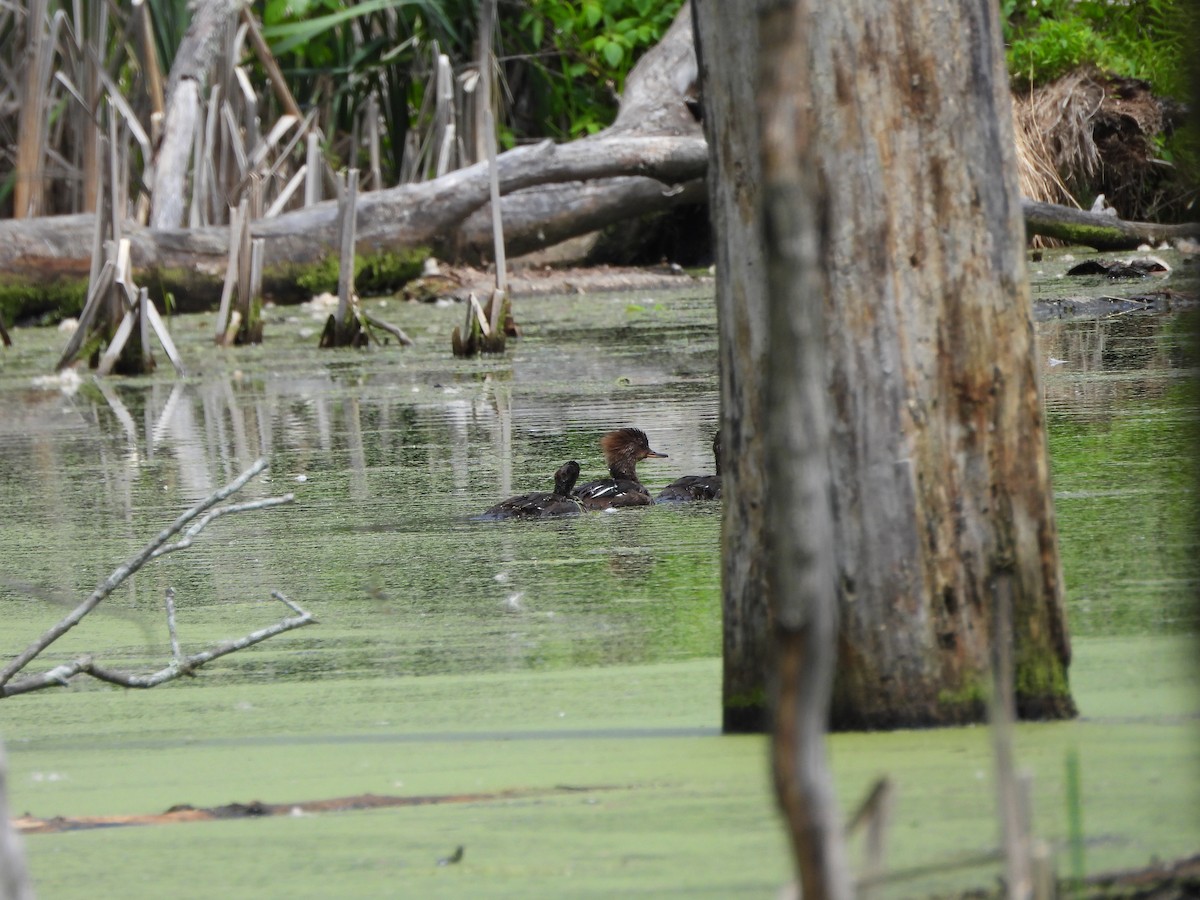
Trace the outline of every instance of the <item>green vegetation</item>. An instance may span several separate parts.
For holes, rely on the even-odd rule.
[[[1147,80],[1158,95],[1183,99],[1188,95],[1187,68],[1194,50],[1192,43],[1195,8],[1183,0],[1146,0],[1130,3],[1110,3],[1099,0],[1001,0],[1008,65],[1014,88],[1025,89],[1051,81],[1080,66],[1089,65],[1120,76]]]
[[[420,274],[424,260],[431,254],[427,248],[418,248],[400,253],[384,251],[355,255],[355,288],[360,295],[393,293]],[[339,258],[331,254],[321,262],[300,270],[295,277],[296,284],[314,294],[326,292],[336,293],[338,288]]]
[[[533,0],[515,21],[515,34],[509,35],[527,50],[526,64],[543,91],[538,101],[549,133],[560,138],[594,133],[611,123],[629,69],[641,54],[660,40],[681,6],[683,0],[584,0],[578,3],[559,0]]]
[[[71,316],[77,316],[82,309],[87,296],[88,285],[86,279],[64,278],[46,281],[35,281],[28,279],[0,278],[0,319],[8,323],[13,323],[42,315],[51,321],[56,322]]]

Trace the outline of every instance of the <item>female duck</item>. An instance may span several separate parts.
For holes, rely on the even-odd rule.
[[[577,489],[576,493],[585,509],[592,510],[651,504],[652,499],[648,491],[637,479],[636,464],[645,458],[667,458],[666,454],[659,453],[651,449],[646,434],[638,428],[623,428],[605,434],[601,439],[601,446],[611,477],[586,483]]]
[[[721,473],[721,448],[720,431],[718,430],[713,441],[713,452],[715,461],[716,475],[691,475],[682,477],[673,482],[661,491],[656,498],[656,503],[701,501],[720,499],[722,482]]]
[[[580,514],[584,508],[571,492],[580,473],[580,464],[572,459],[555,472],[555,488],[553,492],[535,492],[510,498],[495,505],[476,518],[483,520],[498,520],[512,518],[538,518]]]

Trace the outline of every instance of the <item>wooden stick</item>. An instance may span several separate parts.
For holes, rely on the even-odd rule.
[[[296,172],[265,212],[263,218],[272,218],[281,212],[300,186],[306,179],[307,165],[303,164]]]
[[[187,374],[181,357],[173,342],[168,330],[153,303],[148,302],[144,309],[145,314],[165,353],[179,376],[183,377]]]
[[[1011,900],[1025,900],[1032,895],[1032,880],[1029,855],[1029,835],[1023,822],[1021,789],[1015,769],[1012,732],[1015,715],[1014,680],[1012,653],[1012,599],[1011,572],[996,573],[993,595],[993,642],[992,689],[989,704],[993,749],[995,764],[998,814],[1001,819],[1006,868],[1007,897]]]
[[[402,329],[381,319],[368,311],[364,310],[363,315],[367,322],[391,334],[404,346],[412,346],[414,342]]]
[[[101,268],[99,277],[93,280],[89,288],[87,299],[81,312],[76,330],[70,337],[61,357],[56,365],[56,371],[60,371],[72,363],[87,337],[97,311],[107,300],[114,283],[115,266],[112,260],[106,260]]]
[[[229,258],[216,321],[215,338],[218,345],[223,342],[230,313],[230,309],[233,293],[237,283],[238,257],[241,245],[240,236],[248,210],[248,202],[244,197],[237,207],[230,210],[230,223]]]
[[[0,896],[8,900],[34,900],[34,894],[27,870],[23,849],[15,831],[12,827],[8,803],[7,782],[7,764],[2,743],[0,743]]]
[[[491,108],[485,110],[484,123],[488,130],[484,138],[486,146],[490,181],[491,212],[496,273],[496,288],[500,293],[507,294],[506,257],[501,209],[498,173],[496,167],[496,143]]]
[[[173,587],[168,587],[165,593],[166,618],[173,659],[178,665],[182,660],[182,654],[176,628],[175,609],[175,591]]]
[[[305,193],[304,206],[310,206],[321,201],[322,197],[321,183],[322,185],[321,158],[319,140],[319,135],[315,132],[310,132],[307,137],[306,158],[307,177],[305,183]]]
[[[345,192],[339,203],[340,237],[340,263],[338,283],[338,298],[337,325],[339,334],[346,326],[354,291],[355,240],[356,228],[356,209],[359,172],[355,167],[347,172]]]
[[[142,373],[153,371],[154,365],[151,349],[150,339],[151,329],[149,317],[146,313],[146,309],[152,305],[148,295],[148,289],[140,286],[135,307],[135,312],[139,328],[140,354],[140,364]]]
[[[261,32],[258,22],[248,5],[241,8],[241,18],[247,29],[247,34],[255,52],[267,73],[272,89],[287,115],[291,115],[297,119],[303,118],[303,114],[288,87],[287,82]]]
[[[377,191],[383,187],[380,158],[379,106],[376,94],[372,93],[369,97],[366,111],[367,121],[367,135],[370,170],[370,188]]]
[[[96,374],[102,376],[109,374],[114,366],[131,334],[136,323],[137,316],[133,309],[126,310],[110,343],[106,349],[98,364]]]

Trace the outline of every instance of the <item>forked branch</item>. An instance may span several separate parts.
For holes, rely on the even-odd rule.
[[[149,688],[192,672],[210,661],[253,645],[281,633],[316,622],[314,617],[278,591],[272,591],[272,596],[297,614],[237,639],[224,642],[204,651],[186,656],[180,651],[175,628],[174,591],[169,589],[166,604],[168,629],[172,646],[172,661],[160,671],[143,675],[107,669],[87,655],[37,674],[13,680],[31,662],[76,625],[127,579],[151,559],[189,547],[208,524],[224,515],[274,507],[293,502],[292,494],[235,504],[217,505],[243,487],[252,478],[266,468],[266,459],[260,459],[228,484],[191,507],[139,551],[119,566],[77,607],[32,643],[0,672],[0,698],[65,684],[73,677],[83,674],[126,687]]]

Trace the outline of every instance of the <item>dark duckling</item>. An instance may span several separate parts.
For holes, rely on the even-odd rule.
[[[659,453],[650,448],[648,438],[644,432],[636,428],[623,428],[605,434],[601,439],[601,446],[611,477],[589,482],[578,488],[576,492],[585,509],[596,510],[629,506],[648,505],[653,502],[648,490],[637,480],[636,463],[647,458],[667,458],[666,454]]]
[[[716,471],[716,475],[692,475],[681,477],[664,488],[658,495],[655,502],[662,503],[716,500],[721,498],[722,479],[721,474],[721,444],[719,429],[713,439],[713,449]]]
[[[575,515],[584,511],[580,501],[573,496],[572,490],[580,473],[580,464],[572,459],[555,472],[555,488],[553,492],[536,492],[513,497],[496,504],[476,518],[482,520],[498,520],[512,518],[536,518]]]

